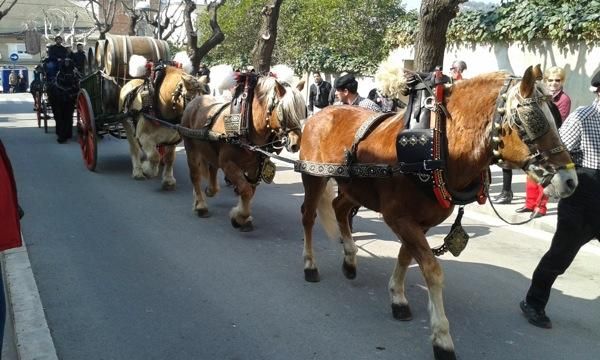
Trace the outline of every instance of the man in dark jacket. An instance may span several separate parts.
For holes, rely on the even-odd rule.
[[[75,66],[81,75],[85,74],[86,55],[84,51],[83,50],[83,44],[79,43],[77,45],[77,51],[70,54],[69,56],[73,61]]]
[[[322,79],[320,72],[316,71],[313,74],[314,84],[310,85],[309,98],[309,103],[308,108],[309,114],[313,114],[330,105],[329,100],[329,95],[331,91],[332,87],[330,83]]]

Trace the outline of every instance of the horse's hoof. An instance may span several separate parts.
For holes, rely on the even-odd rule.
[[[352,265],[348,264],[344,261],[342,267],[343,273],[346,278],[351,280],[356,278],[356,267]]]
[[[135,180],[144,180],[147,178],[142,174],[133,174],[132,177]]]
[[[162,183],[162,190],[167,191],[171,191],[175,190],[176,186],[176,184],[174,183]]]
[[[242,226],[239,223],[238,224],[234,218],[231,218],[231,224],[234,228],[238,229]]]
[[[392,312],[394,319],[402,321],[408,321],[412,320],[412,313],[408,304],[392,304]]]
[[[456,360],[456,356],[454,351],[452,350],[447,350],[440,347],[434,345],[433,350],[434,348],[434,356],[435,360]]]
[[[247,222],[241,225],[239,229],[242,232],[249,232],[254,230],[253,224],[252,221],[247,221]]]
[[[205,191],[206,196],[210,197],[214,197],[216,195],[216,191],[212,191],[207,187],[206,186]]]
[[[204,208],[202,209],[197,209],[195,210],[198,217],[202,218],[206,218],[210,217],[210,213],[209,213],[208,209]]]
[[[305,281],[310,282],[319,282],[320,280],[318,269],[314,268],[316,269],[304,269]]]

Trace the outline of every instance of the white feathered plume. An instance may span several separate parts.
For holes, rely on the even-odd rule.
[[[142,77],[146,75],[146,68],[147,60],[145,57],[138,55],[132,55],[129,60],[129,75],[134,78],[137,78]]]
[[[235,73],[231,65],[221,64],[223,65],[217,65],[210,68],[210,82],[211,88],[222,90],[227,90],[236,85],[237,81],[235,77]]]
[[[394,51],[389,54],[388,58],[383,61],[379,66],[374,76],[377,89],[385,96],[392,98],[400,98],[402,95],[402,91],[406,85],[406,78],[404,72],[402,54],[398,51]]]
[[[293,69],[286,65],[280,64],[271,67],[271,73],[276,77],[279,82],[283,82],[288,84],[293,87],[298,80],[294,75]]]
[[[191,74],[193,70],[193,65],[191,60],[188,55],[185,51],[181,51],[181,52],[176,53],[173,59],[173,61],[174,61],[180,64],[182,68],[186,73]]]

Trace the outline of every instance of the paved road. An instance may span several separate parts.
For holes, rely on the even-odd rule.
[[[414,311],[414,321],[405,323],[392,320],[386,288],[399,245],[377,214],[362,210],[355,225],[360,258],[357,278],[351,282],[342,276],[340,244],[326,240],[321,229],[317,230],[316,250],[322,281],[314,285],[303,281],[301,229],[299,214],[302,192],[299,176],[286,166],[279,166],[275,184],[260,186],[254,203],[255,232],[242,234],[231,228],[227,214],[236,201],[231,189],[224,187],[218,197],[210,200],[212,218],[199,220],[191,211],[191,191],[183,152],[178,155],[175,173],[179,183],[176,192],[161,192],[159,180],[135,181],[130,178],[130,165],[125,141],[106,139],[100,143],[98,173],[85,170],[76,141],[59,146],[52,135],[28,126],[28,121],[0,118],[0,136],[6,144],[15,169],[21,202],[26,213],[23,223],[23,232],[47,321],[60,359],[275,359],[432,359],[426,289],[421,275],[414,265],[407,278],[407,295]],[[558,281],[548,311],[556,327],[548,332],[529,325],[520,314],[518,303],[527,288],[532,270],[548,245],[550,234],[530,228],[506,227],[489,216],[468,210],[464,223],[473,240],[459,259],[446,254],[440,258],[446,274],[445,304],[459,359],[595,359],[600,351],[600,275],[598,271],[600,252],[588,246],[578,257],[569,272]],[[431,244],[438,244],[449,229],[448,223],[430,232]],[[17,112],[29,112],[31,103],[17,104]]]

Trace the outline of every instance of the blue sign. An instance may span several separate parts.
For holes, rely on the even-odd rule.
[[[15,62],[18,61],[19,57],[17,53],[11,53],[9,57],[11,61]]]

